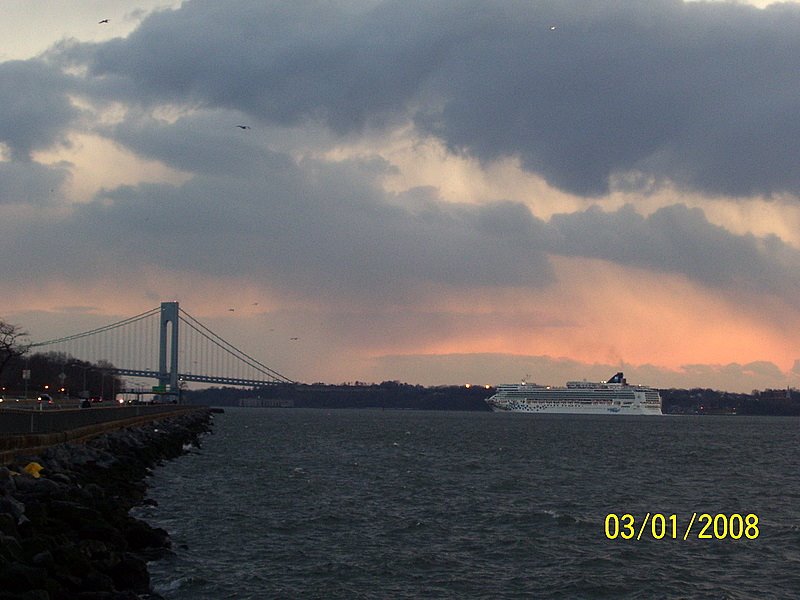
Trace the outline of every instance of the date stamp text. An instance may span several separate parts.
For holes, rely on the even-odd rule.
[[[643,516],[637,517],[629,513],[622,514],[610,513],[606,515],[604,523],[604,534],[610,540],[640,540],[648,537],[655,540],[670,539],[680,539],[685,541],[691,538],[702,540],[738,540],[742,539],[755,540],[759,535],[759,517],[752,513],[743,515],[738,513],[728,514],[721,513],[715,514],[693,512],[689,518],[682,519],[676,514],[648,513]]]

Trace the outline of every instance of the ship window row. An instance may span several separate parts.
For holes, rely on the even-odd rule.
[[[617,393],[606,393],[602,392],[594,393],[583,393],[567,394],[556,392],[551,393],[545,392],[539,392],[531,399],[542,399],[546,398],[551,399],[571,400],[580,399],[605,399],[609,400],[614,399],[618,399],[635,400],[635,394]],[[531,394],[523,396],[527,398],[531,398]]]
[[[522,399],[520,400],[547,398],[566,400],[570,400],[578,398],[583,399],[599,399],[610,400],[614,399],[627,400],[636,400],[636,395],[632,392],[610,391],[599,391],[589,392],[576,390],[571,392],[567,392],[556,390],[550,391],[544,389],[533,391],[515,391],[497,395],[502,398],[509,399]],[[656,391],[644,393],[644,400],[650,402],[660,402],[660,394]]]

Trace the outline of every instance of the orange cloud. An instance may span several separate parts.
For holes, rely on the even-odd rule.
[[[758,297],[743,305],[714,289],[703,287],[677,275],[650,273],[639,269],[625,268],[604,261],[572,258],[553,258],[558,283],[541,289],[489,290],[440,301],[439,308],[451,315],[460,313],[460,322],[470,326],[453,330],[451,336],[428,339],[415,346],[413,340],[394,351],[425,354],[504,353],[508,354],[564,357],[584,363],[631,364],[651,364],[673,369],[689,364],[724,364],[732,362],[771,361],[787,371],[800,353],[800,345],[774,320],[766,320],[759,315],[773,300]],[[778,322],[797,324],[798,318],[794,312],[788,312]],[[782,308],[776,305],[767,307],[768,313]]]

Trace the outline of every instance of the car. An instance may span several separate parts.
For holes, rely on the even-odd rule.
[[[53,400],[51,396],[46,393],[42,394],[38,396],[38,401],[41,403],[53,404]]]

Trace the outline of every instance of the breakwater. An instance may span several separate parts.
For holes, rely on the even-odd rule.
[[[182,414],[197,408],[167,404],[165,405],[140,405],[91,409],[75,409],[38,411],[34,410],[3,410],[0,414],[0,465],[7,464],[19,453],[33,454],[59,443],[84,441],[103,433],[166,417]]]
[[[15,438],[17,447],[23,438],[34,444],[67,436],[61,443],[10,450],[14,457],[4,466],[0,466],[0,600],[24,599],[61,600],[80,598],[103,600],[132,600],[136,598],[157,598],[151,591],[146,562],[166,552],[171,544],[167,533],[129,515],[129,509],[144,501],[146,489],[145,478],[153,466],[182,454],[186,444],[197,443],[199,436],[210,429],[210,410],[195,408],[126,416],[121,420],[90,423],[72,430],[0,437],[0,442]]]

